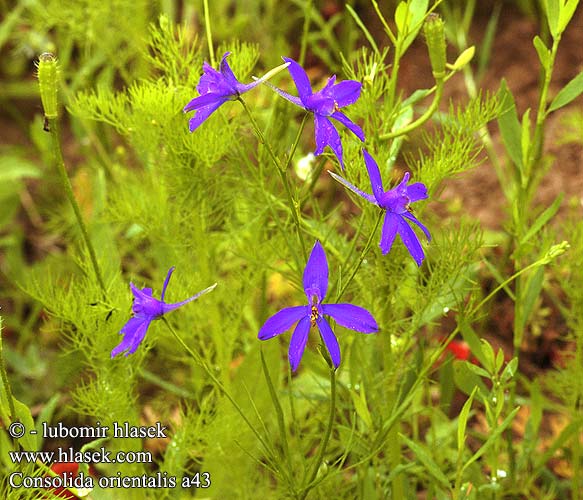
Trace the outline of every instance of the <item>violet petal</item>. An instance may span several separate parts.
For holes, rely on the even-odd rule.
[[[264,324],[259,331],[258,336],[259,340],[267,340],[288,330],[291,326],[302,318],[309,316],[309,306],[296,306],[283,309],[269,318]]]

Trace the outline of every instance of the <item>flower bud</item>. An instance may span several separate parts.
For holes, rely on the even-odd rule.
[[[542,258],[541,261],[544,264],[548,264],[553,260],[567,251],[571,247],[567,241],[563,241],[563,242],[553,245]]]
[[[54,55],[48,52],[39,55],[38,68],[38,75],[41,99],[44,111],[45,117],[49,119],[57,118],[58,114],[58,104],[57,99],[60,74],[58,64]]]
[[[442,78],[445,76],[446,60],[446,48],[444,22],[438,14],[430,14],[427,19],[423,27],[426,40],[428,47],[429,55],[433,73],[435,78]]]

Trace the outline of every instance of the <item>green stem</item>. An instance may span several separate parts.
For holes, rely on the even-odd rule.
[[[318,162],[316,166],[311,172],[309,178],[309,183],[304,191],[306,193],[301,195],[300,210],[301,210],[307,202],[312,197],[314,189],[323,169],[325,161],[325,158],[321,158]]]
[[[366,217],[361,216],[360,219],[359,224],[353,238],[352,239],[348,253],[342,264],[342,269],[346,268],[348,264],[352,257],[352,256],[356,249],[357,242],[364,228],[366,221]]]
[[[203,6],[205,23],[205,27],[206,35],[208,46],[210,62],[212,67],[215,67],[216,60],[215,59],[213,44],[212,34],[210,20],[210,14],[208,4],[208,0],[203,0]]]
[[[293,479],[292,467],[287,438],[284,415],[278,398],[264,357],[262,348],[260,352],[263,371],[265,378],[273,404],[276,411],[280,436],[282,443],[284,457],[288,466],[290,479]]]
[[[370,234],[366,244],[361,253],[359,257],[358,261],[353,270],[349,278],[344,284],[342,288],[339,292],[337,296],[336,301],[340,300],[341,297],[344,293],[354,278],[360,267],[370,248],[372,241],[377,230],[380,224],[382,217],[385,212],[382,210],[379,214],[374,227]]]
[[[315,459],[313,468],[305,487],[300,497],[300,500],[304,500],[309,492],[312,488],[321,464],[331,435],[335,416],[336,394],[336,372],[334,368],[330,368],[330,381],[331,387],[330,406],[330,410],[328,424],[321,444],[317,455]]]
[[[535,126],[524,167],[520,173],[519,178],[516,182],[516,193],[513,202],[514,236],[516,245],[514,263],[514,269],[521,267],[524,259],[520,242],[524,235],[528,231],[529,219],[531,215],[529,208],[532,196],[531,195],[533,172],[540,161],[542,154],[544,142],[544,127],[547,114],[547,97],[560,38],[560,35],[554,38],[548,64],[543,67],[544,76],[539,97]],[[515,290],[515,306],[513,336],[513,354],[518,360],[520,356],[520,349],[527,323],[525,312],[525,295],[527,291],[527,284],[528,276],[517,276],[533,266],[532,264],[526,268],[522,269],[517,275]],[[516,469],[516,456],[510,439],[508,439],[509,467],[512,472]],[[510,386],[509,404],[512,409],[515,405],[516,393],[516,380],[513,380]],[[515,474],[509,474],[514,484]]]
[[[235,146],[238,151],[239,157],[243,159],[248,166],[249,170],[255,177],[260,187],[259,191],[265,200],[265,203],[274,221],[277,219],[277,214],[266,188],[265,187],[263,167],[262,163],[259,164],[258,168],[253,164],[241,145],[239,141],[235,141]],[[289,238],[284,226],[278,223],[276,226],[287,246],[296,263],[297,269],[301,269],[304,264],[299,258]],[[225,126],[228,126],[228,122],[223,114],[221,113]]]
[[[299,131],[293,144],[292,149],[286,163],[283,167],[258,125],[250,110],[243,99],[239,95],[238,100],[242,105],[251,122],[252,127],[260,142],[267,150],[280,176],[288,198],[288,201],[296,229],[297,236],[303,252],[304,260],[307,260],[307,253],[304,241],[301,235],[301,226],[300,219],[301,215],[299,211],[299,202],[295,200],[292,194],[287,175],[287,170],[294,152],[296,148],[304,126],[307,119],[307,112],[304,117]]]
[[[297,428],[297,422],[296,413],[293,394],[293,376],[291,367],[288,363],[287,377],[288,387],[288,395],[290,410],[291,419],[290,432],[294,431],[294,435],[298,435]]]
[[[560,36],[554,39],[548,64],[544,69],[544,79],[539,98],[535,129],[532,141],[530,145],[524,170],[517,185],[517,193],[514,202],[516,206],[513,210],[515,217],[515,227],[517,246],[516,252],[520,257],[520,241],[528,229],[528,219],[530,215],[528,208],[530,201],[530,194],[532,173],[535,166],[540,160],[544,139],[544,125],[547,114],[546,109],[546,102]],[[515,294],[516,298],[515,303],[514,338],[513,337],[514,356],[518,356],[524,333],[526,322],[524,316],[524,295],[526,288],[526,278],[517,279]],[[518,256],[515,260],[515,268],[520,266],[522,260]],[[511,403],[515,403],[512,398]]]
[[[16,415],[16,412],[14,404],[13,397],[4,362],[3,354],[2,349],[2,319],[0,316],[0,374],[8,402],[10,413],[10,417],[11,421]]]
[[[401,464],[402,453],[399,432],[400,422],[396,422],[390,431],[388,435],[387,443],[388,447],[387,453],[390,466],[393,471],[403,464]],[[391,483],[392,491],[392,498],[406,498],[404,483],[404,474],[400,473],[395,474]]]
[[[556,55],[561,37],[560,35],[553,39],[553,45],[551,49],[548,65],[545,69],[545,75],[539,99],[536,121],[533,141],[529,153],[529,160],[526,166],[526,175],[527,181],[530,181],[530,177],[534,166],[540,159],[542,152],[544,140],[544,126],[547,115],[547,97],[553,71]],[[529,211],[525,209],[525,214]]]
[[[392,67],[388,90],[388,94],[387,98],[389,103],[389,109],[393,109],[395,107],[396,91],[397,86],[398,74],[400,66],[401,50],[401,37],[399,37],[396,42],[395,47],[395,54]],[[380,136],[381,140],[384,137]]]
[[[304,65],[307,48],[307,41],[311,16],[312,0],[307,0],[306,5],[304,9],[304,21],[302,33],[301,45],[300,50],[300,54],[298,62],[300,66]]]
[[[279,171],[282,171],[282,167],[278,158],[268,142],[267,141],[262,131],[258,125],[253,115],[244,100],[240,95],[237,99],[241,104],[250,121],[254,131],[256,135],[261,143],[267,150],[272,159],[273,162]]]
[[[74,194],[71,183],[66,171],[60,143],[59,132],[58,118],[47,118],[52,139],[53,154],[62,185],[66,195],[74,211],[76,219],[81,231],[82,237],[89,252],[90,259],[99,285],[104,299],[107,297],[107,292],[99,266],[94,248],[89,236],[88,232],[82,217],[81,211]]]
[[[488,294],[478,305],[473,308],[473,312],[479,311],[484,304],[489,300],[499,291],[508,285],[512,281],[520,276],[527,271],[531,269],[539,266],[543,264],[540,259],[517,272],[503,282]]]
[[[422,125],[430,119],[438,108],[440,102],[443,94],[445,79],[445,75],[436,76],[436,91],[432,102],[430,106],[423,115],[413,122],[406,126],[401,128],[398,130],[383,134],[378,137],[381,139],[392,139],[407,134]]]
[[[495,169],[499,183],[508,200],[510,196],[509,183],[506,173],[501,164],[498,156],[494,148],[493,141],[487,126],[483,126],[480,130],[478,135],[486,151],[487,155]],[[469,97],[473,99],[477,96],[477,85],[471,65],[467,64],[463,69],[464,81]],[[468,46],[466,36],[464,30],[458,30],[457,37],[457,46],[460,51],[464,51]],[[502,4],[496,4],[499,6]]]
[[[293,159],[296,150],[298,145],[308,117],[310,114],[306,112],[303,117],[299,128],[293,143],[285,164],[283,168],[284,171],[287,171]]]
[[[395,36],[392,31],[381,12],[377,2],[376,0],[371,0],[371,4],[372,3],[376,13],[384,28],[386,33],[390,40],[393,45],[397,45],[397,41]]]

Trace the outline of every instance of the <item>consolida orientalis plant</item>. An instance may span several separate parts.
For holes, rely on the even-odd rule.
[[[43,422],[75,421],[112,427],[124,421],[136,427],[164,422],[171,431],[158,449],[136,437],[96,439],[82,444],[81,451],[136,452],[154,449],[155,461],[80,464],[74,470],[92,478],[90,488],[67,487],[60,493],[97,498],[189,498],[197,495],[219,498],[414,498],[418,490],[433,498],[494,498],[578,493],[580,477],[565,484],[548,478],[547,458],[561,448],[569,450],[574,470],[582,457],[579,440],[582,388],[575,383],[583,336],[571,308],[565,313],[574,333],[576,355],[554,383],[565,386],[563,405],[572,421],[544,453],[536,450],[544,404],[540,384],[518,383],[520,347],[537,310],[547,272],[562,273],[583,249],[581,224],[574,224],[569,233],[571,249],[558,261],[569,245],[549,225],[561,202],[539,208],[533,198],[545,168],[544,134],[547,115],[571,103],[583,90],[581,74],[547,102],[557,46],[578,2],[544,2],[550,39],[534,39],[544,76],[533,131],[528,112],[519,120],[511,91],[503,81],[498,95],[475,92],[479,81],[471,66],[476,50],[465,42],[476,2],[469,2],[462,17],[452,2],[413,0],[399,3],[390,22],[377,2],[371,2],[389,43],[384,49],[349,4],[339,22],[360,31],[371,47],[332,52],[341,47],[311,2],[301,2],[303,18],[299,57],[264,52],[255,44],[229,41],[216,46],[217,33],[225,32],[223,2],[204,7],[206,50],[187,28],[174,26],[165,15],[149,27],[148,44],[128,59],[119,57],[123,91],[106,77],[85,89],[51,53],[39,56],[38,73],[45,123],[44,152],[52,170],[44,174],[62,204],[48,215],[51,228],[69,242],[66,251],[50,255],[12,277],[25,298],[32,297],[46,312],[42,329],[67,338],[62,360],[53,360],[62,381],[47,384],[70,393],[49,395],[41,413],[34,415],[11,386],[10,353],[2,343],[2,423],[41,428]],[[492,264],[486,248],[492,243],[470,219],[444,220],[432,209],[447,181],[483,162],[482,147],[497,171],[511,214],[505,242],[511,267]],[[514,303],[513,352],[509,358],[480,337],[481,320],[498,294],[507,293]],[[398,86],[402,58],[417,37],[426,42],[434,86],[404,96]],[[63,159],[63,99],[78,135],[88,139],[78,176]],[[2,476],[54,478],[65,470],[49,460],[16,463],[3,455]],[[467,103],[439,113],[448,80],[462,72],[471,98]],[[37,434],[17,438],[1,431],[2,451],[39,451],[55,445]],[[511,427],[527,397],[532,414],[523,443],[512,442]],[[16,487],[6,478],[1,489],[7,499],[51,494],[47,489]],[[407,141],[432,119],[436,124],[418,153],[403,154]],[[569,272],[563,287],[573,309],[583,295],[576,273]],[[507,157],[497,157],[486,124],[497,118]],[[321,78],[307,70],[306,55],[310,49],[331,67]],[[454,387],[468,395],[460,410],[450,417]],[[98,481],[107,478],[137,478],[122,490]],[[487,433],[472,431],[471,418],[483,414]],[[459,51],[451,64],[446,56],[446,34]],[[486,292],[478,285],[487,271],[495,282]],[[167,274],[159,294],[150,288]],[[252,76],[258,64],[267,68],[259,78]]]

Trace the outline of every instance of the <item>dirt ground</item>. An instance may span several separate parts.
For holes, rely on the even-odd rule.
[[[478,82],[479,88],[492,93],[497,92],[504,77],[514,96],[519,117],[530,107],[532,120],[535,116],[538,103],[540,66],[532,40],[540,31],[536,20],[506,5],[502,9],[489,65],[482,81]],[[566,194],[559,214],[565,214],[569,203],[578,205],[579,213],[583,214],[583,146],[579,144],[558,144],[565,129],[561,122],[567,113],[576,108],[583,113],[583,96],[550,115],[545,140],[545,154],[554,156],[551,169],[540,185],[536,199],[543,207],[548,207],[561,192]],[[485,229],[500,229],[503,221],[507,219],[505,212],[505,200],[492,164],[487,160],[476,168],[450,181],[441,195],[442,201],[458,200],[466,213],[480,220]],[[563,86],[583,70],[583,5],[580,5],[562,38],[558,51],[549,93],[550,101]],[[408,95],[416,89],[434,85],[428,64],[427,50],[422,39],[418,37],[403,61],[400,85]],[[467,94],[461,72],[446,84],[442,109],[446,110],[450,99],[455,102],[467,100]],[[485,1],[483,7],[476,12],[469,44],[479,45],[482,39],[492,11]],[[503,149],[497,125],[493,122],[489,127],[496,152],[502,157]],[[455,51],[450,45],[448,52],[450,62],[456,59]],[[439,212],[443,210],[444,203],[437,203],[433,208]]]

